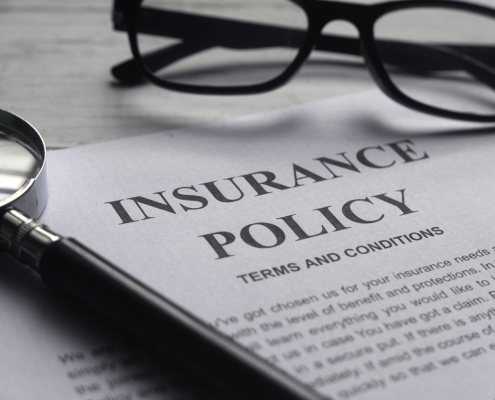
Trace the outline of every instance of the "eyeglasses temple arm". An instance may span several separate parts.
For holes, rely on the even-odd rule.
[[[455,48],[448,46],[432,46],[437,50],[454,59],[457,64],[462,66],[463,69],[481,82],[486,84],[495,90],[495,69],[486,63],[463,52],[459,51]]]
[[[385,64],[396,66],[407,72],[419,74],[430,74],[434,72],[464,70],[480,81],[495,89],[495,69],[486,62],[493,61],[495,49],[489,46],[449,45],[440,45],[414,44],[401,41],[382,41],[378,40],[376,43],[382,59]]]
[[[209,48],[218,47],[218,45],[210,42],[203,42],[197,39],[193,41],[185,41],[168,47],[164,47],[151,52],[148,52],[142,55],[143,60],[150,71],[154,72],[181,59],[200,52]],[[322,49],[317,42],[316,50],[320,50],[344,54],[355,55],[361,55],[360,43],[357,39],[334,36],[329,36],[324,39],[329,39],[327,43],[322,43]],[[123,83],[132,84],[140,82],[144,76],[134,59],[129,59],[111,68],[111,72],[114,77]],[[265,44],[256,48],[275,46],[272,41],[272,44]],[[298,48],[295,45],[290,47]]]
[[[143,55],[147,68],[153,72],[154,72],[170,64],[213,46],[209,44],[194,42],[182,42],[171,46],[162,48],[161,48]],[[111,68],[111,72],[114,77],[120,81],[127,84],[134,84],[138,83],[144,79],[144,75],[134,59],[129,59]]]

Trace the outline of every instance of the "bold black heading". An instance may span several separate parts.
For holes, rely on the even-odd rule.
[[[277,191],[284,191],[307,185],[329,181],[353,174],[360,174],[367,170],[381,170],[426,159],[430,157],[426,152],[416,150],[413,141],[408,139],[362,148],[349,155],[344,151],[331,156],[327,155],[315,158],[303,165],[293,164],[290,167],[291,182],[280,180],[274,171],[259,171],[199,184],[186,185],[173,189],[166,195],[164,189],[145,196],[135,196],[107,202],[113,210],[121,225],[152,219],[157,217],[202,210],[212,202],[229,203],[238,202],[248,196],[265,196]],[[241,239],[248,245],[258,248],[269,248],[277,246],[285,241],[285,233],[275,225],[263,222],[258,222],[244,227],[240,232]],[[216,253],[218,259],[232,256],[224,248],[235,241],[235,235],[230,232],[222,231],[201,235]],[[383,193],[370,196],[376,200],[397,208],[404,215],[415,212],[405,202],[405,189],[396,189],[396,197]],[[351,207],[353,203],[360,202],[373,203],[369,197],[347,201],[342,207],[343,216],[349,221],[356,223],[373,223],[382,220],[384,216],[379,215],[371,221],[363,218],[356,214]],[[327,229],[323,225],[320,232],[312,235],[307,234],[294,220],[294,215],[276,218],[285,223],[296,236],[297,241],[327,233]],[[349,228],[340,220],[326,206],[315,210],[329,222],[334,231],[338,231]],[[274,243],[266,244],[259,242],[251,233],[251,227],[262,227],[271,232],[274,238]]]

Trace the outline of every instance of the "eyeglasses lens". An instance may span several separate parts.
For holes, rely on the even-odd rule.
[[[294,60],[305,38],[308,23],[305,11],[290,0],[224,0],[211,7],[211,1],[186,2],[165,0],[145,0],[142,4],[137,21],[138,27],[138,46],[145,65],[159,79],[169,82],[190,85],[225,87],[260,84],[273,79],[283,73]]]
[[[428,8],[408,8],[392,12],[383,16],[376,22],[374,32],[377,49],[384,65],[392,81],[401,92],[412,99],[424,104],[450,111],[483,115],[495,115],[495,19],[484,15],[455,9],[426,7]]]

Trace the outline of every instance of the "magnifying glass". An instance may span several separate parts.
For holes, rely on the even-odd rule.
[[[43,213],[47,200],[47,181],[45,173],[46,148],[40,135],[34,127],[21,118],[0,109],[0,251],[6,251],[19,261],[35,269],[41,276],[45,283],[80,300],[111,319],[165,355],[173,357],[192,372],[237,398],[248,399],[321,400],[323,397],[235,343],[230,339],[209,327],[203,322],[73,239],[65,238],[53,232],[36,220]]]

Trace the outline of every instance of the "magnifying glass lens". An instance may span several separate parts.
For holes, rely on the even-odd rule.
[[[26,182],[36,177],[40,170],[41,166],[39,158],[34,155],[31,151],[22,144],[4,134],[0,134],[0,203],[22,188]]]

